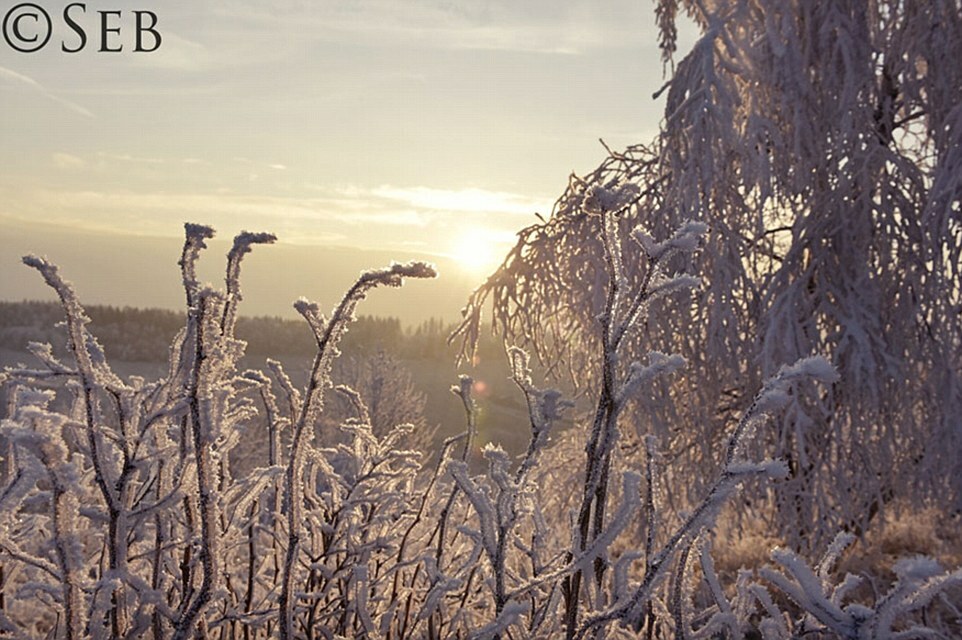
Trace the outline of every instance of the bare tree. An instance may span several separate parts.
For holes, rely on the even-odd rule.
[[[697,374],[654,392],[635,422],[639,434],[656,434],[669,443],[680,473],[718,466],[724,423],[778,367],[814,353],[832,354],[841,380],[825,393],[799,396],[765,442],[787,459],[791,471],[773,509],[756,512],[774,519],[796,546],[827,544],[838,526],[858,533],[895,498],[933,502],[956,511],[962,506],[962,469],[957,453],[962,443],[962,315],[962,71],[952,61],[962,56],[962,6],[955,0],[918,3],[879,0],[715,2],[663,0],[656,4],[665,60],[673,66],[661,131],[654,144],[612,153],[592,174],[573,178],[547,221],[525,229],[500,269],[472,296],[461,332],[469,349],[478,334],[483,304],[492,300],[494,330],[536,352],[554,373],[582,383],[603,350],[602,316],[607,292],[600,220],[585,210],[593,188],[635,184],[637,197],[618,225],[624,239],[638,223],[660,238],[686,219],[705,221],[712,230],[693,268],[708,276],[697,304],[683,308],[673,304],[652,304],[646,326],[625,348],[638,355],[652,348],[683,355]],[[678,12],[686,11],[703,33],[690,53],[673,65]],[[697,479],[676,496],[679,506],[692,502],[704,485]],[[629,267],[628,278],[639,283],[645,272]],[[596,376],[587,385],[597,391],[604,381]]]

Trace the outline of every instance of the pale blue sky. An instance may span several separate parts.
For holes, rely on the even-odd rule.
[[[91,39],[83,53],[61,53],[58,40],[77,41],[58,16],[61,5],[45,4],[55,21],[52,43],[36,54],[22,54],[0,45],[0,225],[17,230],[42,253],[48,231],[78,229],[147,236],[179,237],[185,219],[212,224],[226,237],[241,229],[275,231],[284,242],[459,256],[473,247],[475,262],[504,251],[515,231],[535,221],[534,212],[548,213],[571,171],[588,172],[604,157],[598,137],[616,148],[653,137],[662,106],[650,96],[663,82],[651,4],[634,0],[551,2],[413,0],[409,1],[165,2],[149,0],[140,7],[157,13],[164,44],[157,53],[131,53],[133,17],[125,13],[118,22],[125,53],[96,53],[96,10],[118,8],[108,3],[88,3],[84,23]],[[10,297],[8,265],[24,248],[3,241],[0,297]]]

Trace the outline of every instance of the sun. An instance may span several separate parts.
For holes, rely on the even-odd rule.
[[[503,252],[499,253],[500,247],[485,230],[473,229],[457,238],[449,254],[464,270],[476,274],[482,274],[494,271],[503,257]]]

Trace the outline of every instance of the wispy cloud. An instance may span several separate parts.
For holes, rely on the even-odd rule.
[[[57,168],[64,169],[75,169],[83,167],[85,165],[85,161],[81,158],[71,154],[61,152],[52,153],[52,161]]]
[[[182,221],[189,220],[211,224],[218,228],[276,231],[284,240],[310,244],[341,244],[384,249],[427,244],[439,251],[468,230],[489,244],[508,243],[519,225],[519,216],[532,216],[535,211],[544,211],[544,204],[519,194],[475,188],[441,189],[420,186],[408,187],[316,186],[299,196],[260,195],[222,190],[199,192],[165,192],[153,190],[53,189],[41,185],[5,188],[0,182],[0,214],[23,219],[38,217],[61,224],[101,230],[108,229],[125,233],[171,236],[179,234]],[[85,166],[82,158],[58,152],[53,161],[63,169]]]
[[[119,154],[113,153],[100,152],[96,155],[102,160],[113,161],[124,163],[157,164],[164,164],[165,162],[164,158],[137,156],[126,153]]]
[[[93,113],[78,104],[60,97],[47,89],[37,81],[30,77],[7,68],[0,66],[0,79],[8,84],[21,86],[37,93],[48,99],[61,105],[73,112],[88,118],[94,118]]]
[[[77,190],[53,190],[40,188],[18,193],[6,193],[0,187],[0,213],[21,218],[42,214],[44,218],[85,227],[104,228],[105,224],[121,232],[167,236],[178,234],[183,220],[194,220],[229,228],[249,228],[282,232],[285,237],[311,238],[316,242],[327,242],[358,236],[362,240],[369,229],[424,228],[430,217],[415,209],[384,208],[377,203],[352,202],[350,207],[337,198],[292,198],[244,195],[229,193],[177,193]]]
[[[141,67],[176,72],[198,72],[211,70],[215,62],[215,55],[211,53],[207,47],[168,29],[162,28],[162,45],[155,51],[147,55],[130,57],[131,63]]]
[[[371,196],[402,202],[414,207],[435,211],[518,214],[528,216],[536,212],[544,212],[550,209],[550,203],[546,204],[543,200],[528,197],[520,194],[474,188],[468,188],[456,190],[430,188],[421,186],[403,188],[388,186],[382,186],[371,190]]]
[[[397,43],[447,49],[472,49],[561,54],[576,54],[595,49],[619,48],[641,41],[654,41],[654,30],[649,9],[632,0],[614,0],[605,3],[583,0],[562,3],[546,0],[496,0],[484,3],[417,0],[401,3],[391,0],[365,0],[348,2],[335,0],[323,3],[275,2],[268,7],[262,3],[248,1],[225,4],[218,10],[219,24],[253,33],[277,32],[280,24],[295,39],[364,42],[387,46]]]

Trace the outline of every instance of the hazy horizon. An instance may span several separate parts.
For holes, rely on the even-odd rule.
[[[299,246],[279,239],[274,245],[257,246],[242,265],[242,315],[298,318],[292,303],[301,296],[318,302],[327,313],[362,270],[386,266],[392,261],[425,260],[437,265],[440,275],[436,280],[407,282],[403,290],[388,289],[372,292],[359,312],[364,315],[398,318],[408,326],[436,317],[452,323],[461,317],[459,312],[471,291],[481,283],[481,278],[449,258],[426,253],[330,246]],[[56,300],[55,292],[45,285],[40,275],[20,262],[22,255],[40,254],[60,266],[63,277],[72,282],[84,304],[183,310],[184,296],[178,264],[183,243],[181,239],[76,230],[58,230],[49,225],[22,224],[5,228],[4,268],[0,273],[0,300]],[[202,254],[198,268],[201,280],[222,287],[226,255],[234,232],[217,235]]]

